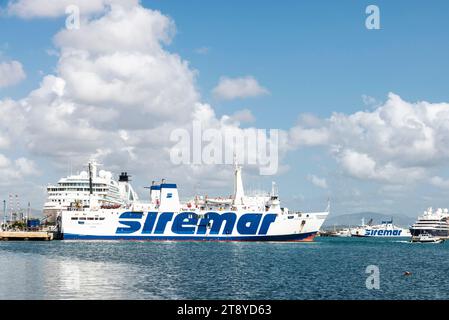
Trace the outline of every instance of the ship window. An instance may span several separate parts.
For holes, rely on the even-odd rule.
[[[79,220],[86,220],[86,218],[84,217],[80,217]]]
[[[94,220],[94,218],[92,217],[88,217],[87,220]]]
[[[106,218],[102,217],[101,216],[100,220],[104,220]]]
[[[76,217],[72,217],[71,220],[78,220],[78,218]]]

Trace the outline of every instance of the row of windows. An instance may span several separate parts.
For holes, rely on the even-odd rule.
[[[102,217],[98,218],[98,217],[72,217],[71,220],[103,220],[106,218]]]
[[[59,199],[51,199],[51,202],[57,202],[61,203],[63,201]],[[79,201],[84,203],[88,203],[89,201],[90,200],[86,200],[76,199]]]
[[[86,182],[83,183],[58,183],[58,186],[87,186],[90,184]],[[93,186],[104,186],[107,184],[101,183],[93,183]]]
[[[87,192],[91,189],[87,188],[48,188],[48,191],[52,192],[63,191],[83,191]],[[106,188],[93,188],[93,191],[96,192],[106,192],[110,189]]]
[[[52,197],[51,198],[55,197],[56,196],[65,196],[62,194],[54,194],[50,196]],[[65,194],[66,198],[68,197],[68,194]],[[61,199],[56,199],[57,201],[61,201]],[[77,196],[80,196],[80,194],[77,194]],[[71,195],[72,197],[75,195]],[[67,200],[69,199],[64,199]]]

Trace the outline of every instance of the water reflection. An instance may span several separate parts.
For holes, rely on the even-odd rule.
[[[142,293],[135,290],[140,281],[138,268],[133,268],[125,264],[97,262],[53,258],[49,258],[38,254],[29,254],[19,255],[1,251],[0,260],[0,299],[141,299]],[[158,296],[144,295],[148,299],[160,298]]]

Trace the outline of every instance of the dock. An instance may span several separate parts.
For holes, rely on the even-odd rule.
[[[0,241],[6,241],[10,240],[15,241],[28,241],[26,240],[33,241],[49,241],[54,239],[54,234],[53,232],[41,231],[0,231]]]

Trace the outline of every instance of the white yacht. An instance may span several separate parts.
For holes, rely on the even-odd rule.
[[[442,238],[436,237],[431,235],[427,233],[421,233],[420,235],[413,240],[412,241],[412,242],[429,243],[440,243],[444,241]]]
[[[432,208],[428,208],[418,219],[410,228],[410,230],[412,237],[412,241],[418,241],[421,234],[427,234],[432,236],[441,238],[445,239],[449,238],[449,211],[446,207],[445,209],[440,208],[434,211]]]
[[[99,164],[92,160],[88,164],[88,170],[76,174],[61,178],[56,185],[47,185],[48,198],[44,205],[43,212],[48,222],[54,222],[57,214],[62,211],[74,206],[87,209],[90,205],[91,194],[95,195],[100,206],[104,208],[116,208],[139,199],[129,182],[129,177],[126,172],[122,172],[119,176],[118,181],[114,180],[112,172],[98,169]]]

